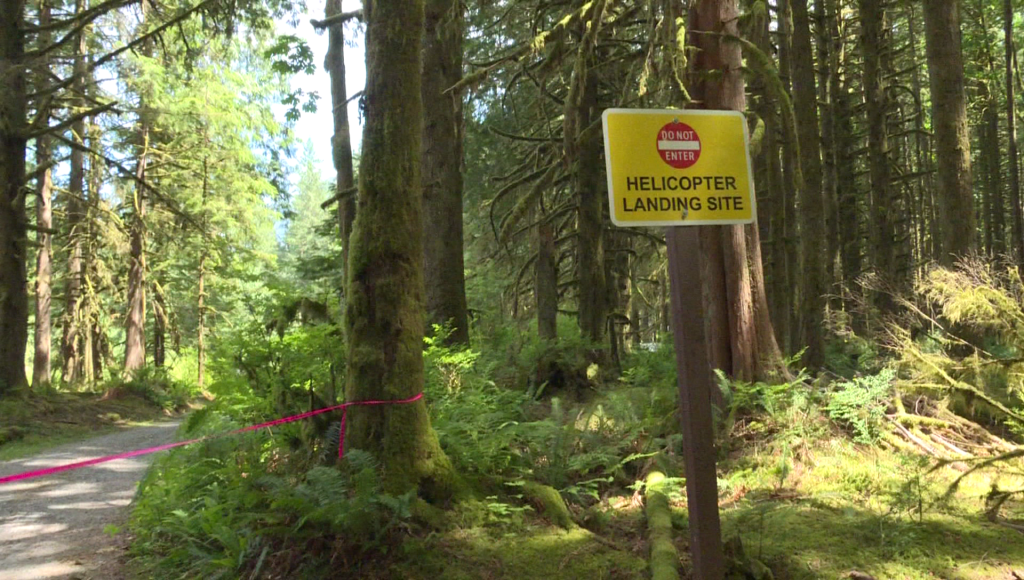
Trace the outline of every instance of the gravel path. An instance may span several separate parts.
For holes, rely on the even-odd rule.
[[[120,570],[123,541],[102,532],[108,524],[122,525],[139,481],[154,456],[148,455],[114,461],[44,477],[0,485],[0,576],[3,580],[68,579],[115,579],[123,577]],[[132,428],[80,442],[57,447],[36,456],[0,463],[0,477],[29,470],[54,466],[161,444],[172,441],[178,422],[166,422],[153,426]]]

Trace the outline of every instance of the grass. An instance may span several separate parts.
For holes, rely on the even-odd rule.
[[[58,445],[112,432],[125,427],[141,425],[166,416],[163,410],[155,404],[133,395],[105,399],[99,393],[45,392],[0,401],[0,462],[32,455]]]

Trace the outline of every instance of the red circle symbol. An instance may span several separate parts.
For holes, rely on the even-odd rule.
[[[698,134],[694,129],[685,123],[674,121],[663,126],[657,134],[657,147],[660,157],[669,165],[678,169],[687,169],[696,163],[700,156],[701,144]]]

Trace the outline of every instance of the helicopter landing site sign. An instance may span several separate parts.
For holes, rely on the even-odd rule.
[[[742,113],[733,111],[609,109],[603,113],[606,162],[612,222],[619,226],[666,226],[751,224],[756,214],[754,190],[749,153],[747,127]]]

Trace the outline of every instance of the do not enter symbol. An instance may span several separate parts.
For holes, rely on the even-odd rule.
[[[699,160],[701,149],[701,143],[697,132],[687,124],[677,121],[673,121],[663,126],[658,133],[657,146],[660,157],[669,165],[678,169],[685,169],[694,165]]]

